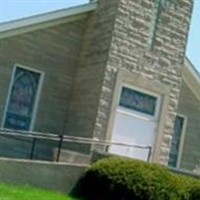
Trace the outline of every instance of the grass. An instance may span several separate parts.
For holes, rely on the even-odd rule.
[[[50,191],[41,189],[35,188],[28,186],[14,186],[2,184],[0,184],[0,200],[76,200],[66,195]]]

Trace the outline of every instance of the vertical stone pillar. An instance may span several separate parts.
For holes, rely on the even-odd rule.
[[[143,76],[152,81],[166,85],[169,89],[169,102],[167,106],[167,111],[165,115],[165,123],[162,132],[161,143],[156,151],[157,157],[156,162],[167,165],[171,139],[177,109],[181,83],[182,79],[182,69],[190,21],[192,8],[193,4],[191,0],[168,1],[154,0],[99,0],[98,25],[95,32],[100,32],[105,36],[112,32],[112,36],[110,41],[109,50],[106,57],[104,76],[102,84],[100,97],[95,125],[94,136],[103,139],[106,137],[106,129],[112,103],[112,98],[115,85],[116,72],[122,69],[130,73]],[[113,16],[110,22],[114,23],[112,31],[104,24],[111,15]],[[153,45],[149,49],[149,41],[153,39]],[[115,9],[112,8],[114,3]],[[172,4],[168,2],[176,2]],[[111,24],[107,23],[108,27]]]

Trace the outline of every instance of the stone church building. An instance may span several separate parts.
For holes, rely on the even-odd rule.
[[[152,147],[151,161],[166,165],[189,170],[193,170],[200,159],[200,75],[185,56],[185,52],[193,4],[191,0],[98,0],[76,7],[61,10],[1,24],[0,29],[0,120],[1,130],[8,129],[70,135],[89,138],[95,138],[112,142],[131,143],[138,145],[148,145]],[[112,153],[141,159],[145,159],[148,154],[144,151],[132,151],[128,152],[119,148],[112,147],[108,150]],[[10,148],[15,148],[15,143],[9,146],[9,138],[0,137],[0,156],[10,155]]]

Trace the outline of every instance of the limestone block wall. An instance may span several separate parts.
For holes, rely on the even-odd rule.
[[[183,0],[176,4],[164,5],[162,10],[158,14],[157,11],[158,5],[156,6],[157,1],[151,0],[119,0],[117,1],[111,1],[116,3],[117,9],[114,24],[114,28],[112,31],[112,38],[109,52],[107,56],[107,60],[101,92],[100,100],[96,119],[94,136],[102,139],[106,137],[106,128],[108,124],[110,113],[110,109],[112,105],[112,98],[115,84],[116,74],[122,69],[132,74],[144,77],[149,80],[155,83],[161,83],[165,85],[169,88],[169,102],[165,116],[165,123],[162,132],[161,141],[156,153],[157,157],[156,162],[167,164],[172,132],[173,132],[174,121],[177,110],[179,96],[182,78],[181,74],[186,45],[191,14],[193,4],[191,0]],[[103,6],[108,9],[110,5],[104,1],[99,0],[99,7]],[[156,21],[155,15],[159,15]],[[156,27],[153,31],[153,28],[156,23]],[[99,25],[98,29],[101,30]],[[108,31],[107,29],[103,31]]]

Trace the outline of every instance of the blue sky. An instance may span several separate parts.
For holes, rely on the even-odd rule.
[[[3,22],[21,18],[29,16],[46,12],[64,8],[73,6],[86,3],[89,1],[87,0],[0,0],[0,22]],[[190,59],[199,72],[200,72],[200,0],[194,0],[194,7],[192,19],[189,36],[187,48],[187,55]]]

